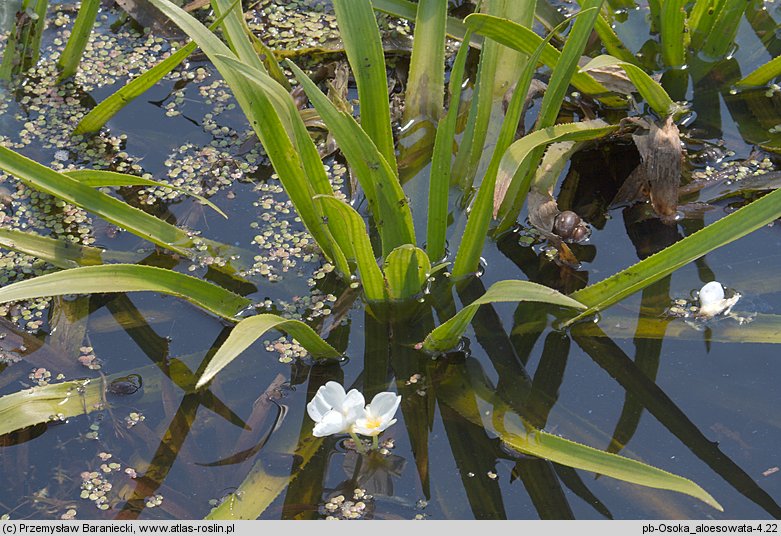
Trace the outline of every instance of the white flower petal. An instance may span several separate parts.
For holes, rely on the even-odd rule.
[[[711,281],[702,287],[699,293],[699,299],[702,307],[710,306],[722,302],[725,297],[723,286],[718,281]]]
[[[341,384],[333,381],[329,381],[318,389],[317,396],[321,397],[323,401],[330,405],[333,408],[341,408],[342,405],[346,396],[345,391]]]
[[[351,423],[361,415],[364,409],[365,401],[364,396],[358,391],[354,389],[348,392],[341,407],[342,412],[346,419]]]
[[[321,398],[318,393],[307,405],[307,411],[309,416],[316,422],[321,421],[327,412],[334,408],[324,401],[322,397]]]
[[[383,421],[383,422],[378,429],[379,431],[380,432],[384,431],[391,426],[397,422],[397,419],[392,419],[389,421]]]
[[[333,410],[326,413],[322,419],[314,425],[313,434],[316,437],[323,437],[344,432],[348,427],[343,416],[340,411]]]
[[[402,397],[390,392],[381,392],[374,397],[369,405],[368,409],[371,414],[378,417],[383,417],[383,420],[389,419],[393,417],[397,410]]]

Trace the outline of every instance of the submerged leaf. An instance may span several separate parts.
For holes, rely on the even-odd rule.
[[[701,487],[690,480],[635,460],[603,451],[533,428],[511,411],[503,400],[499,399],[492,387],[486,384],[481,384],[461,371],[457,371],[455,366],[451,366],[443,381],[438,384],[438,392],[449,406],[476,425],[485,427],[498,436],[506,446],[521,453],[549,460],[555,463],[650,487],[674,491],[694,497],[722,512],[722,506]],[[468,402],[476,395],[492,406],[493,419],[483,419],[482,414],[475,411],[475,405]]]

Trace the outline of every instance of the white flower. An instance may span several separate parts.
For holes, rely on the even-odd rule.
[[[725,299],[724,287],[718,281],[712,281],[703,286],[699,292],[700,310],[699,308],[698,316],[706,318],[710,318],[719,314],[728,314],[732,308],[740,298],[740,294],[736,293],[732,297]]]
[[[358,434],[372,437],[378,435],[397,421],[394,417],[402,397],[390,392],[381,392],[374,397],[369,405],[366,406],[362,414],[356,420],[351,430]]]
[[[316,422],[312,434],[317,437],[323,437],[336,434],[349,432],[351,428],[364,409],[365,400],[362,394],[353,388],[348,394],[338,382],[330,381],[319,388],[314,398],[306,405],[309,416]]]

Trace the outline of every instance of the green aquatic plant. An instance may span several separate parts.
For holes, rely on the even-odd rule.
[[[503,217],[500,226],[515,222],[548,144],[565,141],[584,141],[606,136],[618,127],[599,121],[555,125],[569,84],[611,103],[624,103],[577,65],[595,23],[599,28],[601,1],[586,1],[562,52],[549,45],[558,28],[544,40],[529,30],[535,3],[491,2],[487,13],[472,15],[466,21],[467,33],[451,74],[449,108],[443,118],[431,117],[445,90],[438,74],[430,86],[423,83],[421,73],[431,59],[421,57],[412,91],[420,93],[415,115],[438,121],[433,149],[426,250],[418,247],[410,205],[402,186],[390,119],[385,62],[370,1],[334,0],[346,51],[356,79],[362,112],[360,122],[333,103],[297,65],[287,62],[356,174],[368,203],[369,226],[363,215],[338,197],[323,170],[322,162],[288,90],[259,58],[236,2],[213,0],[227,45],[208,28],[166,0],[150,0],[186,31],[217,67],[230,87],[265,149],[301,220],[344,279],[357,278],[370,309],[377,314],[385,303],[416,303],[445,252],[449,190],[452,181],[467,190],[480,178],[463,237],[457,244],[453,274],[459,285],[473,280],[494,213]],[[133,264],[104,264],[106,253],[21,233],[5,233],[0,244],[37,255],[66,270],[3,287],[0,302],[43,296],[97,292],[156,291],[181,297],[236,325],[202,370],[192,389],[202,389],[267,330],[278,329],[290,334],[318,360],[339,357],[339,352],[306,324],[266,313],[244,318],[253,302],[214,284],[168,270]],[[772,195],[757,201],[643,263],[570,297],[528,281],[500,281],[457,312],[440,303],[442,324],[430,331],[419,347],[432,352],[445,352],[457,344],[482,305],[508,301],[545,303],[565,308],[558,312],[570,322],[603,309],[700,256],[763,225],[781,214]],[[219,252],[222,245],[200,239],[93,188],[100,185],[141,184],[126,176],[88,176],[87,172],[59,173],[6,149],[0,149],[0,167],[27,184],[98,215],[163,248],[188,257],[200,243]],[[720,509],[718,503],[695,483],[638,462],[565,440],[526,422],[509,424],[497,418],[490,430],[512,449],[559,463],[640,484],[684,492]],[[268,475],[260,462],[238,490],[252,493],[253,501],[237,501],[238,493],[215,510],[210,517],[256,517],[295,476]],[[473,425],[483,423],[468,397],[491,401],[498,415],[507,413],[506,403],[476,378],[451,376],[440,382],[442,401]],[[452,160],[460,95],[471,32],[486,36],[477,77],[476,95],[467,120],[468,136]],[[651,107],[661,115],[675,113],[675,104],[663,89],[631,62],[601,56],[590,66],[621,66]],[[535,128],[519,140],[513,139],[524,110],[524,100],[538,61],[554,68]],[[439,17],[425,31],[437,32],[428,41],[444,44],[446,24],[442,24],[443,1],[420,3]],[[303,469],[322,443],[304,433],[302,442],[287,449],[301,457]],[[517,83],[506,115],[498,116],[502,80]],[[173,59],[135,89],[150,84],[176,63]],[[52,413],[37,409],[26,424],[45,422]],[[17,407],[18,398],[0,398],[0,409]],[[44,404],[64,395],[60,387]],[[371,369],[373,356],[366,355],[365,369]],[[514,64],[506,59],[525,58],[525,63]],[[502,20],[502,14],[523,22]]]
[[[0,68],[0,80],[9,80],[13,76],[25,71],[37,63],[40,53],[40,45],[45,23],[45,19],[48,7],[48,0],[22,0],[6,43]]]
[[[59,59],[58,64],[60,71],[60,80],[65,79],[75,74],[88,41],[100,7],[100,0],[83,0],[79,9],[75,23],[70,37]]]

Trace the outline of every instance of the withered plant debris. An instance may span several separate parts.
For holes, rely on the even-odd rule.
[[[654,211],[662,221],[669,223],[674,221],[678,206],[678,190],[680,185],[683,156],[683,151],[678,128],[671,117],[667,117],[660,127],[655,121],[643,118],[631,118],[626,121],[637,124],[638,129],[631,135],[641,157],[641,163],[627,178],[613,200],[612,206],[627,205],[650,199]]]

